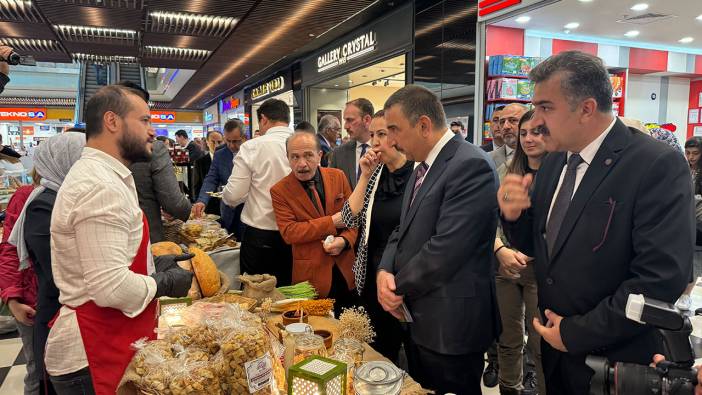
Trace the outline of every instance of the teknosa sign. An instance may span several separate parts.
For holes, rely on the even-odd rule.
[[[478,15],[481,17],[485,16],[515,5],[520,4],[523,0],[483,0],[478,3],[479,10]]]
[[[44,121],[47,119],[46,114],[47,113],[46,108],[0,108],[0,120],[5,121]]]
[[[176,118],[175,119],[175,114],[176,113],[172,112],[151,111],[151,121],[155,123],[174,123]]]

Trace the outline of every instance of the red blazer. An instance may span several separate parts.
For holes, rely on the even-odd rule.
[[[286,243],[292,245],[293,261],[292,280],[294,284],[308,280],[317,290],[320,297],[326,297],[330,291],[332,276],[332,268],[334,264],[338,266],[346,281],[349,289],[354,289],[354,277],[352,269],[355,258],[354,247],[357,237],[357,229],[336,229],[331,216],[340,211],[352,192],[346,176],[341,170],[319,167],[324,185],[325,197],[324,203],[326,216],[321,217],[298,179],[291,173],[272,187],[270,192],[279,230]],[[322,241],[329,235],[341,236],[350,242],[351,247],[337,256],[330,256],[324,251]]]

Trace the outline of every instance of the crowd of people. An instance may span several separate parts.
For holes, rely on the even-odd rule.
[[[202,148],[184,132],[176,134],[177,144],[187,149],[194,168],[196,201],[192,206],[179,189],[168,156],[168,141],[158,141],[151,126],[147,92],[128,84],[103,87],[87,103],[86,131],[60,134],[40,145],[35,152],[35,185],[19,188],[7,208],[0,263],[2,296],[18,321],[28,362],[27,393],[112,393],[131,357],[130,344],[140,337],[153,337],[156,298],[186,295],[193,276],[175,263],[188,255],[151,258],[148,245],[164,239],[162,220],[219,213],[223,226],[241,239],[241,273],[275,275],[280,286],[309,280],[321,296],[335,299],[336,314],[344,307],[364,306],[377,334],[372,346],[396,364],[404,357],[411,377],[435,393],[481,394],[481,380],[505,394],[588,394],[592,372],[584,362],[587,354],[646,365],[665,349],[653,328],[627,319],[623,311],[630,293],[682,305],[698,270],[693,209],[700,199],[702,138],[686,142],[684,151],[663,129],[649,133],[627,126],[612,114],[610,77],[599,58],[572,50],[550,57],[534,68],[529,77],[535,84],[533,109],[514,103],[494,111],[491,126],[492,141],[480,147],[464,141],[461,124],[448,125],[441,101],[427,88],[410,84],[394,92],[379,110],[363,97],[346,103],[342,121],[350,140],[341,140],[342,120],[328,114],[319,120],[317,130],[307,121],[291,129],[287,103],[269,98],[257,109],[258,135],[247,141],[242,122],[230,119],[221,131],[208,132]],[[210,195],[221,191],[221,202]]]

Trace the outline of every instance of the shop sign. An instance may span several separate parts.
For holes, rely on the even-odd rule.
[[[157,123],[174,123],[176,119],[175,113],[173,112],[155,111],[151,111],[151,121]]]
[[[0,108],[0,120],[5,121],[43,121],[47,119],[46,114],[46,108]]]
[[[370,30],[335,48],[317,57],[317,72],[323,72],[337,67],[346,63],[350,60],[361,57],[374,51],[377,46],[377,32]]]
[[[479,11],[479,16],[485,16],[515,5],[521,3],[521,0],[483,0],[478,3]]]
[[[203,114],[203,118],[204,124],[208,125],[209,124],[218,123],[219,121],[219,107],[218,103],[216,103],[204,110]]]
[[[316,84],[358,69],[379,61],[410,51],[413,45],[414,39],[413,23],[414,17],[413,1],[390,13],[345,35],[326,46],[321,48],[301,62],[302,85],[306,87]]]
[[[230,97],[221,101],[221,113],[225,113],[231,110],[231,109],[235,109],[239,107],[241,104],[241,99],[239,98]]]
[[[284,76],[279,76],[260,85],[253,88],[251,92],[251,97],[254,101],[264,96],[267,96],[272,94],[278,92],[285,90],[285,80]]]

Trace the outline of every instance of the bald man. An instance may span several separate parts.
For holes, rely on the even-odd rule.
[[[316,288],[320,296],[335,299],[335,310],[338,315],[343,307],[349,307],[355,303],[352,291],[354,287],[353,263],[355,259],[354,246],[357,236],[357,229],[346,229],[341,221],[335,222],[332,215],[339,213],[352,191],[344,172],[338,169],[320,167],[322,149],[316,135],[306,132],[295,132],[286,142],[287,157],[292,171],[270,189],[273,206],[279,230],[285,242],[293,247],[293,283],[308,281]]]
[[[513,103],[504,107],[499,116],[499,126],[504,142],[503,146],[491,152],[490,155],[495,163],[495,167],[498,168],[511,160],[517,145],[517,136],[519,132],[519,120],[528,110],[526,106],[517,103]]]

